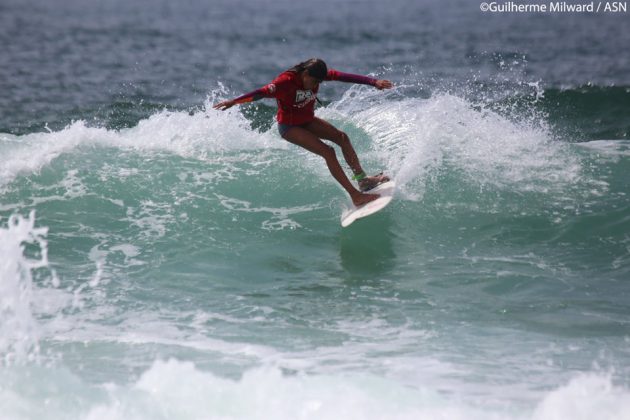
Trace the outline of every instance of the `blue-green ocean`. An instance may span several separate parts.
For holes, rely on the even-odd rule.
[[[482,12],[474,0],[309,1],[269,0],[1,0],[0,13],[0,419],[630,419],[630,54],[630,13],[552,13]],[[322,57],[332,69],[390,79],[397,86],[389,91],[331,81],[322,86],[317,114],[347,132],[368,172],[387,171],[399,185],[394,202],[383,211],[341,229],[340,216],[350,199],[329,173],[323,160],[280,139],[274,119],[276,104],[268,99],[220,113],[211,105],[265,85],[282,71],[310,57]]]

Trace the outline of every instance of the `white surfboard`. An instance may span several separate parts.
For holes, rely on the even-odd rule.
[[[389,181],[379,185],[371,190],[367,191],[367,193],[380,194],[379,198],[361,206],[357,207],[353,206],[343,211],[341,218],[341,223],[342,227],[346,227],[353,223],[356,220],[368,216],[385,208],[392,201],[396,185],[394,181]]]

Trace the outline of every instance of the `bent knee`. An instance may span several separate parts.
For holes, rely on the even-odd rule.
[[[350,141],[349,137],[345,132],[341,131],[339,131],[338,139],[338,143],[341,147],[342,145],[350,143]]]
[[[334,148],[330,146],[326,145],[322,150],[321,154],[320,154],[325,160],[336,159],[336,154]]]

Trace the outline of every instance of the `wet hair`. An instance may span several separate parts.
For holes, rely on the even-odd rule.
[[[321,81],[325,80],[327,76],[328,71],[326,63],[322,60],[317,58],[313,58],[298,64],[289,69],[290,72],[300,73],[305,70],[312,77]]]

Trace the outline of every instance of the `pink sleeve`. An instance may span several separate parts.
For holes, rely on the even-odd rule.
[[[264,88],[261,88],[244,94],[234,99],[235,102],[239,104],[241,103],[245,103],[255,101],[265,97],[265,93]]]
[[[333,80],[344,82],[362,84],[370,85],[375,86],[377,79],[366,76],[341,72],[333,69],[328,70],[328,71],[326,80],[335,81]]]

